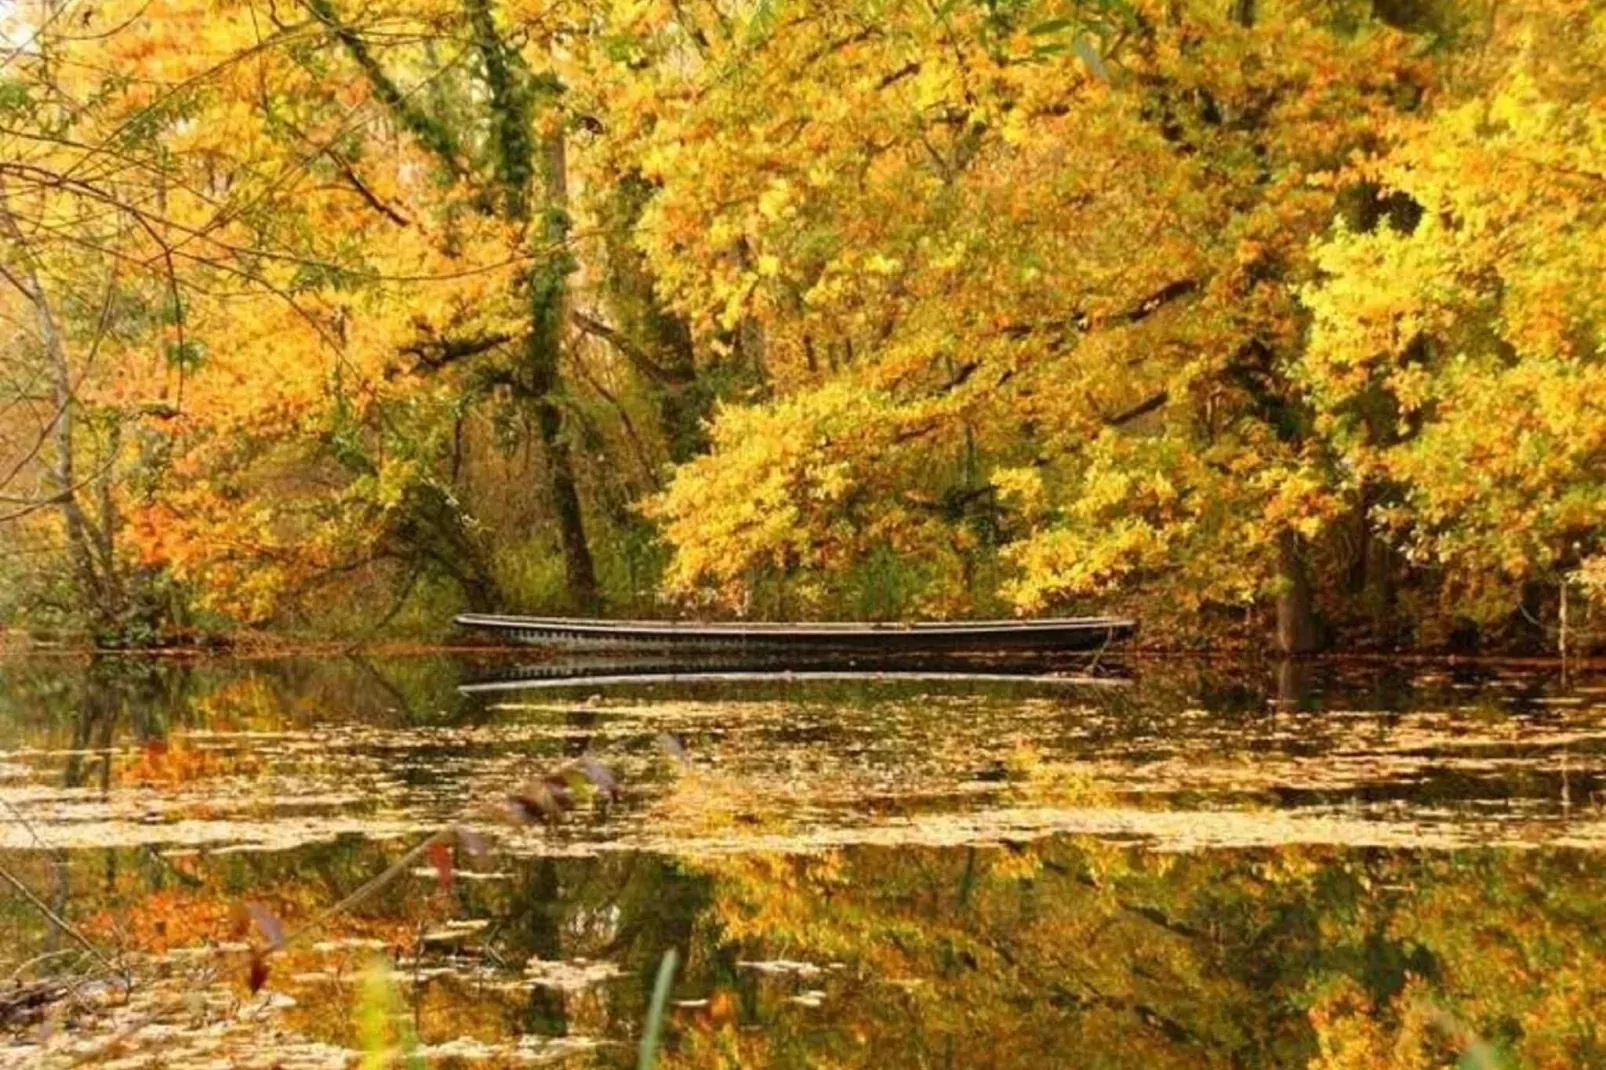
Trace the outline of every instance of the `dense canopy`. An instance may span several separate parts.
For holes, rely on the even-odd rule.
[[[23,2],[9,8],[0,90],[0,537],[7,545],[0,620],[88,628],[107,643],[251,623],[356,633],[437,626],[455,606],[766,616],[921,617],[1135,609],[1156,621],[1275,635],[1290,650],[1337,638],[1433,644],[1543,629],[1606,585],[1606,76],[1606,10],[1588,0],[829,0],[561,0]]]

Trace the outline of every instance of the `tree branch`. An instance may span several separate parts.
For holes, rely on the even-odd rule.
[[[1047,323],[1017,323],[1006,325],[1001,331],[1008,337],[1019,340],[1044,332],[1054,341],[1062,340],[1072,329],[1081,334],[1105,326],[1131,326],[1142,322],[1167,305],[1196,292],[1201,287],[1198,279],[1184,278],[1167,284],[1128,308],[1096,320],[1084,312],[1073,313],[1061,320]]]
[[[1169,402],[1169,393],[1165,390],[1161,390],[1125,410],[1114,415],[1103,417],[1103,422],[1107,427],[1116,428],[1157,410]]]
[[[448,126],[416,107],[378,62],[359,33],[339,20],[330,0],[300,0],[308,11],[332,32],[367,78],[376,96],[390,111],[399,123],[435,154],[455,177],[463,174],[461,148]]]
[[[570,317],[573,323],[585,333],[606,341],[643,375],[658,385],[680,385],[685,381],[683,377],[676,375],[653,359],[646,351],[615,328],[578,310],[573,310]]]
[[[428,337],[408,344],[401,349],[402,353],[416,358],[419,362],[433,370],[437,370],[454,362],[484,353],[516,340],[517,336],[506,332],[496,332],[467,338]]]

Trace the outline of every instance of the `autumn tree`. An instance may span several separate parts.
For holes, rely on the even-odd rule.
[[[107,255],[150,291],[139,300],[170,358],[153,367],[103,354],[101,379],[142,436],[166,443],[136,479],[125,463],[109,478],[107,497],[132,537],[124,557],[181,582],[200,604],[246,620],[269,620],[327,581],[382,572],[404,596],[421,574],[447,578],[469,604],[486,609],[509,601],[497,543],[525,544],[528,513],[498,512],[512,482],[535,476],[563,563],[569,604],[593,605],[598,585],[575,453],[591,453],[592,509],[639,528],[627,501],[655,483],[664,452],[655,428],[637,429],[643,381],[690,391],[689,356],[666,360],[648,334],[672,335],[641,266],[633,267],[630,320],[608,321],[624,301],[577,300],[566,142],[575,123],[552,52],[574,13],[553,13],[550,21],[473,4],[349,17],[327,3],[271,13],[244,4],[216,11],[179,1],[153,9],[98,8],[64,30],[44,20],[31,60],[54,49],[70,56],[68,94],[95,104],[71,112],[71,138],[49,129],[50,116],[17,106],[13,134],[49,164],[33,164],[54,203],[120,208],[117,191],[47,181],[88,161],[113,160],[141,181],[143,201],[120,217],[128,247]],[[608,467],[615,438],[634,444],[635,470],[625,477]],[[93,272],[82,256],[61,272],[79,281]],[[532,439],[539,458],[504,462]],[[115,71],[149,71],[130,83]],[[44,62],[24,65],[42,80]],[[18,457],[31,455],[19,430]]]
[[[175,414],[200,349],[186,328],[187,269],[197,264],[241,272],[227,244],[188,230],[168,209],[185,180],[148,136],[150,125],[177,120],[170,101],[146,100],[140,113],[119,112],[75,61],[67,46],[84,28],[53,5],[14,10],[8,29],[17,45],[5,54],[0,76],[0,298],[9,333],[4,346],[4,408],[0,420],[0,488],[5,504],[0,523],[17,560],[46,566],[31,593],[41,606],[63,615],[81,614],[101,639],[119,642],[148,637],[163,612],[161,584],[126,545],[127,505],[165,461],[173,444],[167,421]],[[59,558],[66,566],[59,578],[49,566]]]
[[[1185,607],[1279,596],[1286,648],[1310,647],[1309,547],[1347,508],[1293,370],[1306,341],[1299,289],[1315,276],[1309,243],[1334,223],[1344,191],[1330,177],[1392,117],[1415,107],[1433,72],[1420,40],[1351,3],[1032,6],[757,11],[747,23],[707,10],[699,27],[681,28],[685,13],[647,33],[698,42],[701,63],[669,66],[643,156],[660,189],[642,236],[667,287],[713,348],[732,332],[760,335],[776,401],[720,413],[711,454],[685,467],[655,507],[676,550],[669,586],[739,603],[767,570],[798,577],[802,590],[824,597],[845,568],[884,547],[931,570],[917,605],[941,613],[987,602],[991,590],[1020,612],[1136,589],[1173,592]]]
[[[1358,222],[1343,218],[1315,251],[1321,274],[1304,296],[1315,317],[1309,347],[1298,368],[1324,435],[1340,459],[1346,485],[1383,488],[1371,501],[1371,522],[1420,566],[1447,569],[1446,600],[1467,616],[1498,617],[1533,597],[1535,585],[1554,591],[1601,554],[1606,492],[1599,475],[1606,460],[1606,369],[1602,363],[1606,316],[1600,283],[1605,276],[1606,91],[1596,59],[1606,44],[1606,17],[1594,4],[1505,4],[1490,10],[1476,46],[1454,56],[1439,106],[1398,117],[1379,129],[1379,141],[1349,172],[1407,210]]]
[[[5,427],[10,503],[42,546],[57,538],[84,602],[119,603],[106,577],[128,575],[234,620],[283,620],[323,589],[384,589],[392,610],[433,582],[468,606],[646,604],[660,585],[680,611],[881,616],[1054,611],[1103,603],[1188,618],[1221,606],[1252,624],[1269,608],[1283,650],[1318,644],[1318,616],[1395,641],[1403,618],[1470,610],[1487,619],[1600,575],[1598,352],[1599,19],[1586,3],[1454,6],[1423,0],[1087,0],[1077,3],[597,4],[255,5],[165,1],[20,22],[38,33],[5,75],[4,241],[15,358]]]

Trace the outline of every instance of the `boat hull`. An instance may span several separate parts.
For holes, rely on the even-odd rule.
[[[1135,629],[1134,621],[1118,618],[1066,618],[1039,620],[914,623],[806,623],[617,621],[466,614],[455,617],[457,625],[513,643],[587,650],[736,650],[759,653],[815,652],[874,653],[1028,651],[1096,651],[1128,638]]]

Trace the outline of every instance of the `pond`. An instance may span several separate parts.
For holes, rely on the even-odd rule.
[[[665,952],[675,954],[658,1066],[1175,1067],[1606,1066],[1606,782],[1606,678],[1541,667],[1138,663],[1091,681],[807,676],[569,682],[522,688],[510,656],[432,654],[244,659],[15,658],[0,662],[0,863],[16,884],[0,885],[0,1064],[18,1065],[341,1067],[392,1041],[434,1066],[632,1066]]]

